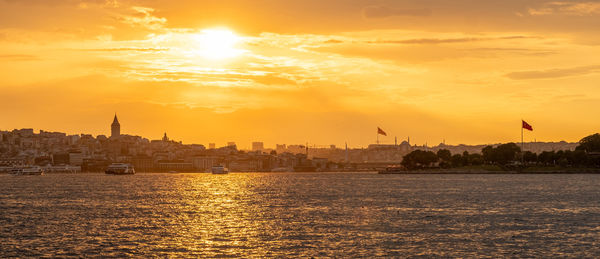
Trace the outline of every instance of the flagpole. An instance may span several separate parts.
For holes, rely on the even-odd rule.
[[[522,161],[521,160],[522,164],[524,161],[524,145],[523,130],[523,121],[522,119],[521,134],[522,145],[521,148],[521,155]]]

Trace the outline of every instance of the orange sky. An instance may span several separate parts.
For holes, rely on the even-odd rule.
[[[600,108],[600,33],[600,1],[474,1],[310,0],[294,1],[264,0],[240,1],[92,0],[0,0],[0,130],[26,127],[72,133],[108,134],[114,112],[118,113],[124,133],[159,139],[165,130],[170,137],[185,143],[236,142],[242,147],[249,147],[252,141],[264,141],[268,147],[278,143],[304,143],[364,146],[375,141],[376,126],[383,128],[390,136],[379,139],[392,144],[394,135],[401,140],[410,135],[412,144],[462,143],[473,144],[520,141],[520,119],[526,119],[536,130],[526,134],[526,140],[575,141],[598,130],[600,122],[595,115]]]

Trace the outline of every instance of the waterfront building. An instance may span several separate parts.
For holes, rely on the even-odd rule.
[[[262,142],[252,142],[252,151],[260,151],[264,150],[264,143]]]
[[[218,161],[218,157],[212,156],[197,156],[192,158],[192,164],[194,168],[195,169],[201,171],[207,171],[213,167],[219,164]]]
[[[286,144],[276,144],[276,149],[275,149],[278,154],[280,154],[286,152],[287,150]]]
[[[68,157],[69,161],[68,164],[72,165],[81,166],[83,163],[83,156],[82,152],[77,151],[73,151],[68,153]]]

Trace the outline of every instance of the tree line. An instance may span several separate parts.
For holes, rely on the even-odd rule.
[[[467,166],[496,165],[501,167],[505,167],[513,165],[524,166],[550,166],[573,167],[600,167],[600,134],[596,133],[580,140],[578,145],[575,150],[545,151],[538,154],[530,151],[521,152],[521,148],[517,144],[513,143],[502,144],[495,147],[491,146],[487,146],[483,148],[481,154],[470,154],[466,151],[461,154],[452,154],[448,149],[440,149],[435,153],[431,151],[415,150],[404,156],[401,165],[410,170],[436,168],[454,168]]]

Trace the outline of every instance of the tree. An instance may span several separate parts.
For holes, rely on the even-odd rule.
[[[470,165],[482,165],[484,163],[483,156],[480,154],[470,154],[468,160]]]
[[[463,165],[468,166],[466,165],[470,165],[469,157],[469,153],[468,151],[464,151],[462,155],[463,163]]]
[[[494,148],[491,146],[486,146],[486,147],[482,149],[482,153],[484,161],[488,163],[493,163],[491,162],[495,160],[495,155]]]
[[[438,161],[438,158],[436,154],[430,151],[415,150],[408,154],[404,156],[401,165],[410,170],[431,167],[434,163]]]
[[[496,162],[502,165],[505,165],[512,161],[515,161],[517,158],[517,154],[520,153],[521,149],[514,143],[509,143],[500,145],[496,148],[497,156],[497,160]]]
[[[600,133],[595,133],[597,134],[590,135],[580,140],[579,144],[576,148],[576,150],[580,150],[588,152],[600,152]]]
[[[554,160],[555,152],[553,151],[544,151],[538,155],[538,161],[544,164],[545,165],[554,164]]]
[[[589,160],[587,154],[582,150],[577,150],[573,151],[573,164],[576,166],[582,166],[587,165],[589,164]]]
[[[523,154],[523,160],[528,163],[536,163],[538,158],[537,154],[530,151],[525,151]]]
[[[482,149],[483,157],[486,162],[490,163],[494,163],[502,165],[505,165],[517,159],[517,154],[520,153],[520,148],[514,143],[503,144],[498,146],[494,149],[492,146],[488,146]]]
[[[441,149],[437,151],[437,155],[440,160],[445,162],[449,162],[451,158],[452,154],[451,153],[448,149]]]
[[[451,157],[451,163],[452,167],[459,167],[463,166],[463,159],[461,155],[460,154],[456,154]]]

